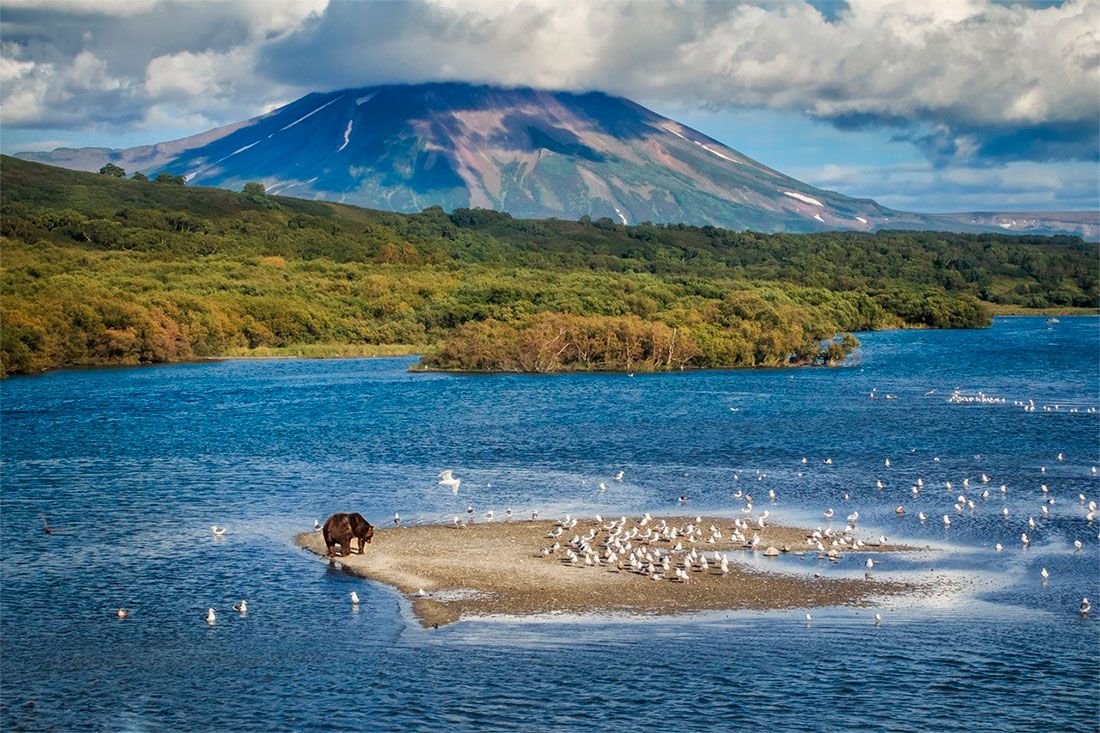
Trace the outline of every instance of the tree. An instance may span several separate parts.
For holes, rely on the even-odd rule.
[[[108,163],[98,170],[99,175],[106,175],[121,178],[125,178],[126,173],[124,169],[112,163]]]
[[[273,209],[278,208],[277,204],[266,194],[266,190],[263,184],[258,182],[248,182],[244,186],[239,195],[242,202],[263,209]]]
[[[144,174],[139,171],[133,174],[132,180],[139,181],[148,181],[148,177]]]
[[[161,172],[156,176],[154,180],[159,183],[167,183],[175,185],[184,186],[186,182],[183,176],[175,175],[165,172]]]

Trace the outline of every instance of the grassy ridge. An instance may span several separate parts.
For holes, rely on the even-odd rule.
[[[824,363],[840,360],[855,344],[833,336],[852,330],[903,326],[968,327],[988,324],[990,303],[1015,308],[1097,307],[1096,248],[1077,239],[906,232],[769,235],[676,225],[517,220],[494,211],[434,209],[408,216],[318,202],[121,179],[63,170],[5,157],[0,160],[0,362],[6,374],[71,365],[158,362],[243,353],[372,353],[414,350],[428,352],[424,365],[432,368],[540,371],[571,369],[654,369]]]

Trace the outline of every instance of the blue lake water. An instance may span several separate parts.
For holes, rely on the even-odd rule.
[[[59,372],[0,383],[0,726],[4,730],[115,730],[460,729],[567,730],[645,725],[687,730],[1096,730],[1100,721],[1100,610],[1085,620],[1076,612],[1083,596],[1100,602],[1100,548],[1077,495],[1100,501],[1100,418],[1100,322],[1095,318],[1009,318],[980,330],[865,333],[860,362],[851,368],[687,373],[669,375],[469,376],[406,373],[412,359],[239,361],[143,368]],[[876,575],[924,580],[949,589],[916,599],[887,599],[879,609],[817,609],[808,628],[800,611],[718,614],[652,619],[489,619],[423,631],[394,590],[335,571],[293,546],[293,536],[333,511],[357,509],[381,524],[398,511],[408,521],[447,521],[467,508],[540,514],[735,513],[737,489],[752,491],[780,522],[825,525],[822,510],[860,511],[862,533],[939,548],[911,556],[884,556]],[[745,561],[788,572],[862,577],[858,555],[830,564],[808,557]],[[951,404],[954,389],[1006,398],[1008,404]],[[464,480],[457,498],[435,484],[446,467]],[[1018,541],[1030,515],[1040,522],[1028,550]],[[957,514],[951,505],[961,492],[978,505]],[[238,598],[250,599],[245,620],[229,609]],[[1057,501],[1042,518],[1043,483]],[[212,628],[201,620],[209,605],[221,612]],[[45,535],[38,512],[63,533]],[[1039,408],[1029,413],[1011,403],[1030,398]],[[358,612],[346,600],[352,589],[364,599]],[[122,605],[134,610],[122,623],[113,614]],[[919,476],[926,486],[916,498],[909,490]],[[227,527],[224,539],[212,537],[212,523]]]

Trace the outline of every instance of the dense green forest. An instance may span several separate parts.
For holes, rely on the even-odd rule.
[[[449,214],[436,207],[411,216],[269,195],[253,183],[240,193],[185,186],[181,180],[138,180],[69,171],[4,157],[0,161],[0,364],[7,375],[70,365],[168,362],[234,353],[425,353],[422,368],[537,371],[622,369],[652,370],[841,362],[858,343],[847,332],[894,327],[975,327],[989,324],[990,304],[1028,308],[1098,307],[1097,246],[1071,237],[1027,237],[919,232],[763,234],[681,225],[623,225],[608,221],[516,220],[500,212],[461,209]]]

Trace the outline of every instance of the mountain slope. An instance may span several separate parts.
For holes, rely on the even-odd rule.
[[[434,205],[504,210],[518,217],[609,218],[618,223],[679,222],[764,231],[874,230],[884,228],[1045,231],[1046,224],[1034,216],[1026,227],[1006,227],[1001,223],[898,212],[872,202],[818,189],[779,173],[694,130],[627,100],[596,92],[583,94],[450,83],[374,87],[311,94],[263,116],[173,142],[118,151],[87,149],[21,154],[25,159],[92,171],[110,160],[128,169],[185,175],[190,183],[238,189],[247,181],[260,181],[274,193],[408,212]],[[1087,234],[1082,223],[1061,223],[1052,230]]]

